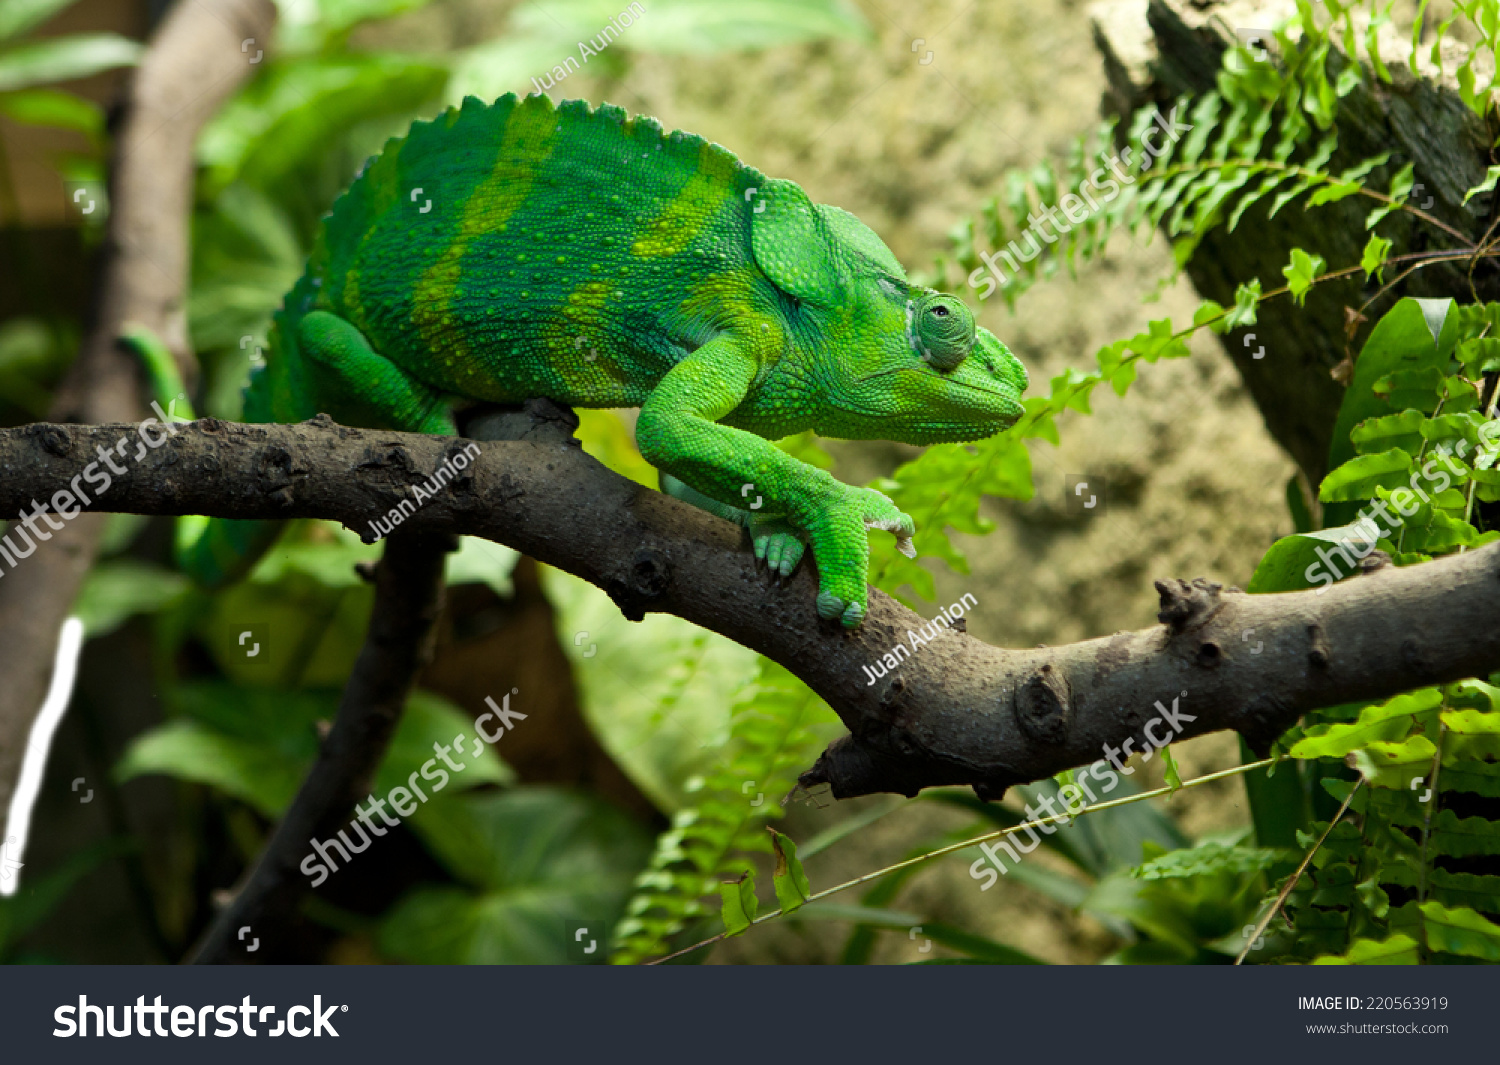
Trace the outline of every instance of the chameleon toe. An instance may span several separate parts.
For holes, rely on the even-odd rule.
[[[819,617],[826,620],[831,620],[842,617],[845,611],[845,605],[844,601],[831,593],[824,591],[819,591],[816,602]]]

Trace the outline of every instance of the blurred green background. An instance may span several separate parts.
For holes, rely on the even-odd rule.
[[[815,795],[780,805],[796,775],[841,728],[829,710],[747,650],[668,616],[628,624],[602,592],[492,544],[470,540],[452,560],[439,646],[381,774],[393,784],[507,691],[527,718],[451,788],[328,882],[276,946],[276,960],[350,962],[571,962],[569,922],[616,927],[610,950],[627,959],[717,932],[716,905],[690,905],[704,879],[670,849],[697,850],[712,867],[758,867],[769,899],[767,818],[798,841],[815,889],[1015,819],[1023,800],[1058,786],[1045,781],[990,808],[955,790],[836,803]],[[371,594],[352,566],[376,553],[333,524],[301,522],[243,585],[209,597],[167,569],[169,524],[120,516],[78,608],[89,630],[76,697],[55,742],[18,900],[0,904],[0,957],[8,961],[176,962],[198,936],[295,791],[360,643]],[[655,0],[644,17],[553,94],[619,104],[724,144],[744,159],[862,217],[919,274],[948,248],[948,232],[1013,171],[1059,155],[1096,123],[1104,77],[1079,3]],[[200,410],[230,418],[272,311],[298,274],[319,216],[383,140],[466,95],[521,91],[624,7],[615,0],[283,0],[276,42],[257,74],[203,131],[194,221],[190,333],[205,372]],[[1151,576],[1206,573],[1243,585],[1272,539],[1292,531],[1281,490],[1291,471],[1212,339],[1196,338],[1194,358],[1154,365],[1123,399],[1100,397],[1093,417],[1071,421],[1060,446],[1028,442],[1035,495],[984,504],[996,530],[984,537],[958,535],[972,572],[933,567],[940,603],[974,594],[969,633],[1001,645],[1055,644],[1149,624],[1155,612]],[[696,962],[904,961],[949,957],[1008,961],[1225,960],[1266,884],[1260,867],[1192,879],[1141,880],[1128,871],[1164,849],[1240,842],[1251,824],[1241,782],[1232,780],[1081,821],[986,892],[968,875],[971,850],[901,873],[689,958]],[[79,343],[107,202],[101,193],[106,110],[165,5],[127,0],[8,4],[0,32],[0,423],[37,420]],[[991,300],[981,317],[1044,382],[1136,327],[1170,251],[1130,245],[1033,290],[1012,314]],[[631,442],[632,412],[584,412],[585,447],[618,470],[655,483]],[[902,444],[820,442],[838,477],[863,484],[917,453]],[[1173,746],[1183,777],[1239,764],[1236,738],[1222,734]],[[1064,479],[1082,470],[1109,479],[1108,513],[1085,520],[1065,507]],[[1150,311],[1190,318],[1196,299],[1180,281]],[[769,705],[779,708],[774,737],[738,744]],[[236,635],[265,634],[265,654],[249,659]],[[1159,784],[1160,758],[1133,779]]]

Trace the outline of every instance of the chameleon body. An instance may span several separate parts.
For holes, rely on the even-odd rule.
[[[664,490],[749,528],[756,555],[787,576],[810,545],[820,575],[819,614],[852,627],[865,615],[869,527],[889,530],[908,551],[913,523],[878,491],[850,486],[787,455],[768,441],[806,430],[833,437],[925,443],[982,439],[1015,423],[1027,377],[1023,367],[955,298],[910,285],[899,263],[873,231],[839,208],[812,204],[797,184],[767,177],[716,145],[614,107],[508,95],[489,106],[474,98],[392,141],[371,160],[325,219],[306,270],[274,318],[266,365],[253,373],[244,408],[247,421],[295,422],[323,413],[352,426],[452,434],[455,407],[466,401],[515,402],[540,396],[578,407],[640,407],[636,436],[641,454],[661,471]],[[210,582],[235,570],[265,542],[265,522],[214,523],[188,554],[188,569]]]

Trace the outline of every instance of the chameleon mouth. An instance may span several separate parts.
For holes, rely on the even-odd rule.
[[[967,381],[950,378],[943,383],[949,387],[956,386],[992,399],[1001,401],[1009,410],[1007,416],[1018,418],[1023,411],[1020,401],[1020,393],[1014,387],[1002,382],[995,388],[986,387]],[[853,383],[857,386],[863,386],[878,379],[896,374],[916,374],[925,376],[927,371],[906,367],[902,367],[889,370],[879,371],[858,379]],[[875,416],[881,416],[879,411],[863,409],[859,412]]]

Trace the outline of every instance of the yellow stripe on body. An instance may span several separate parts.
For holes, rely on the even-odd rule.
[[[658,258],[676,255],[686,248],[733,194],[736,160],[731,154],[710,142],[699,147],[697,169],[685,185],[648,226],[647,233],[631,245],[631,255],[644,258]]]
[[[447,240],[446,247],[415,285],[412,318],[433,357],[460,386],[466,376],[474,376],[473,387],[481,390],[487,383],[487,372],[466,345],[451,307],[459,284],[463,258],[471,242],[505,224],[527,200],[535,178],[552,153],[558,122],[556,113],[549,105],[517,105],[506,124],[496,162],[489,175],[471,191],[459,221]]]

